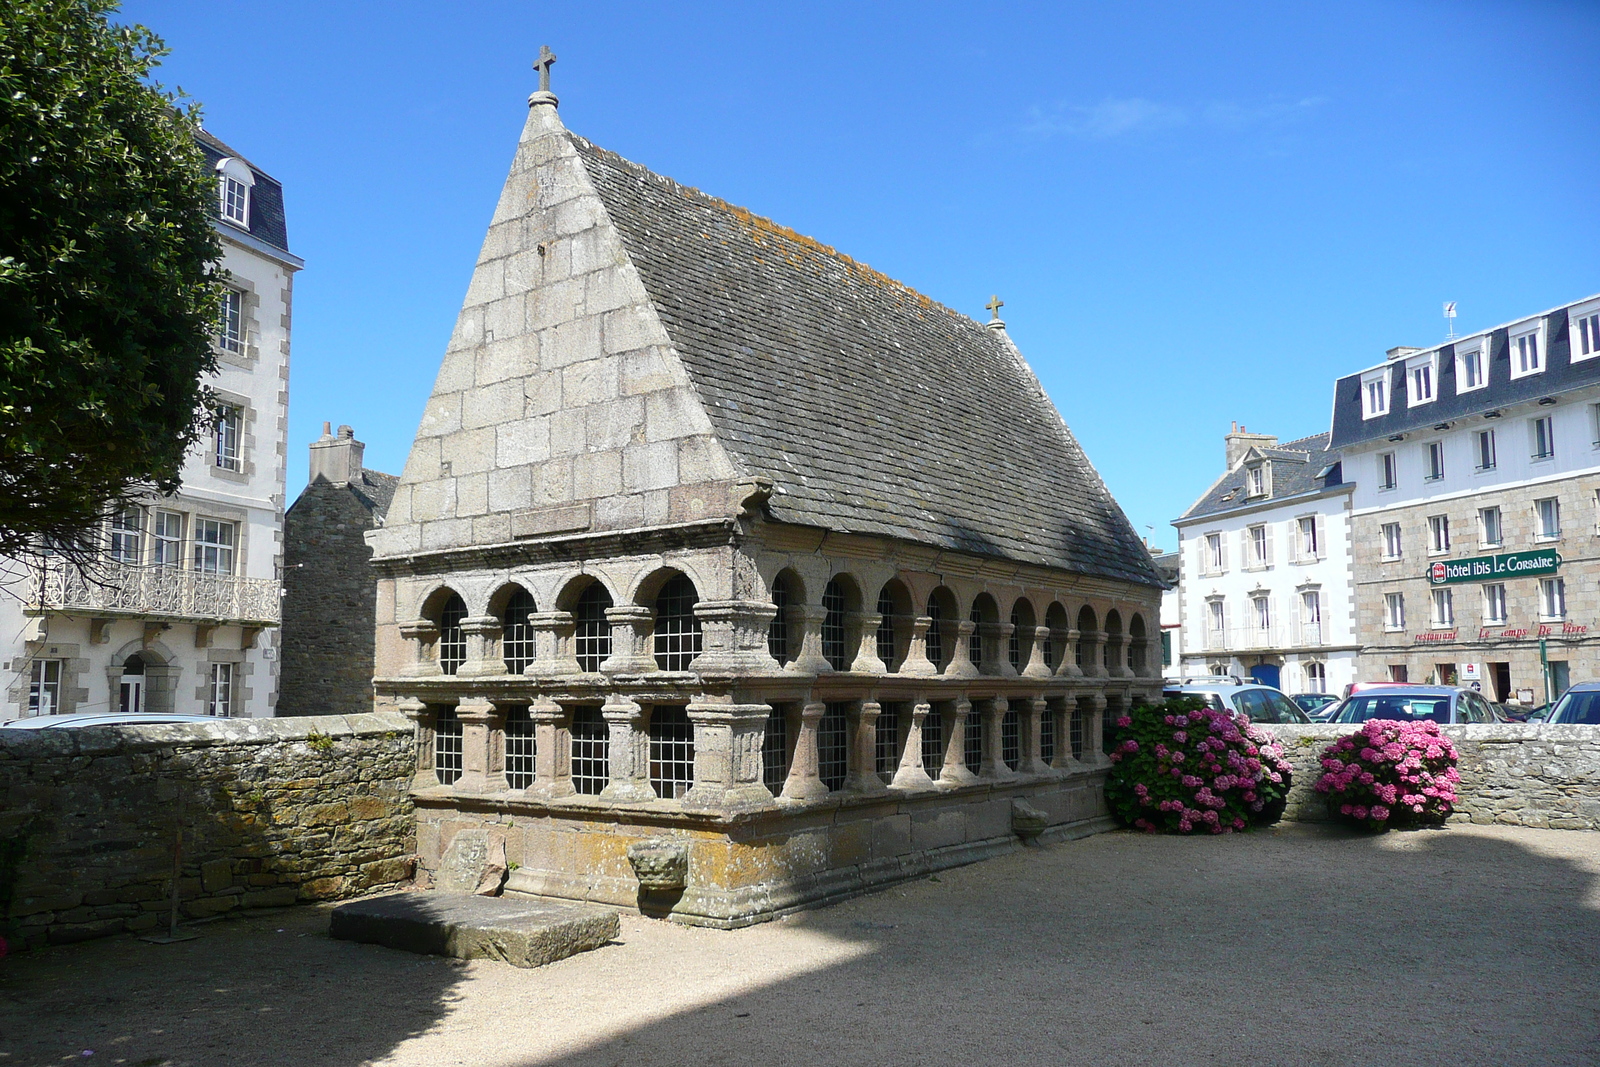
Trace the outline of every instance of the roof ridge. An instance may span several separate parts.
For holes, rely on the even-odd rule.
[[[1286,449],[1294,445],[1320,438],[1329,438],[1331,435],[1330,431],[1322,431],[1315,434],[1281,443],[1275,447],[1282,449]],[[1312,449],[1304,451],[1327,451],[1326,447],[1319,449]]]

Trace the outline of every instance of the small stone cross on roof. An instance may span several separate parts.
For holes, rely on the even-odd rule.
[[[547,45],[541,45],[539,57],[533,64],[533,68],[539,72],[540,80],[539,91],[549,93],[550,89],[550,67],[557,61],[557,57]]]
[[[998,321],[998,310],[1005,305],[997,295],[991,295],[991,301],[984,306],[991,311],[991,321]]]

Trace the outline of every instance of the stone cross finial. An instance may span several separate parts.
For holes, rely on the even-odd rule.
[[[540,80],[539,91],[549,93],[550,89],[550,67],[557,61],[557,57],[547,45],[541,45],[539,57],[533,64],[533,68],[539,72]]]
[[[997,295],[992,295],[991,300],[985,307],[991,311],[991,321],[999,321],[998,310],[1005,305]]]

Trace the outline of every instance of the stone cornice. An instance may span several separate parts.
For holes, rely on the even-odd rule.
[[[729,516],[712,519],[640,528],[585,533],[454,548],[402,553],[373,559],[372,566],[380,577],[393,577],[442,574],[465,570],[502,568],[512,566],[647,554],[676,549],[712,547],[735,542],[739,538],[738,520]]]

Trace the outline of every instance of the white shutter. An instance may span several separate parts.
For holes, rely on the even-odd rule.
[[[1301,634],[1302,608],[1301,594],[1296,591],[1289,594],[1289,609],[1288,631],[1284,644],[1291,647],[1302,645]]]
[[[1269,523],[1264,525],[1265,543],[1265,564],[1270,567],[1274,562],[1274,528],[1275,524]]]
[[[1316,559],[1322,559],[1327,558],[1329,550],[1327,540],[1326,520],[1324,515],[1319,514],[1314,517],[1317,550]]]

